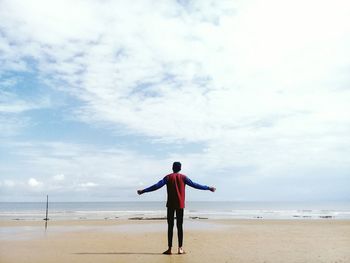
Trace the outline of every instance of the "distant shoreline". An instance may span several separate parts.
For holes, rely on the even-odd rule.
[[[254,219],[258,220],[262,219],[305,220],[318,219],[335,220],[350,219],[350,204],[345,202],[343,203],[313,203],[265,202],[194,202],[189,201],[186,205],[185,212],[185,219]],[[150,202],[53,202],[49,203],[49,209],[48,218],[51,220],[117,220],[121,219],[138,220],[164,220],[166,217],[166,211],[165,202],[160,201],[156,202]],[[45,202],[28,202],[18,203],[0,202],[0,220],[15,220],[19,221],[23,220],[27,221],[33,220],[42,221],[45,217]]]
[[[260,221],[264,220],[273,221],[314,221],[312,220],[319,221],[325,220],[330,221],[350,221],[350,218],[338,218],[330,216],[319,216],[318,218],[304,217],[285,218],[285,219],[278,218],[272,219],[274,218],[264,218],[259,216],[251,218],[213,218],[205,217],[191,216],[183,218],[186,220],[195,221],[215,220],[219,221],[232,220],[240,221],[238,220]],[[61,218],[56,219],[54,218],[48,219],[48,223],[55,221],[56,222],[74,221],[78,222],[91,221],[122,221],[126,220],[131,221],[164,221],[168,218],[164,217],[135,217],[121,218],[115,217],[113,218],[79,218],[75,219]],[[0,218],[0,222],[14,222],[18,221],[27,222],[40,222],[46,219],[34,219],[14,218],[10,219],[6,218]]]

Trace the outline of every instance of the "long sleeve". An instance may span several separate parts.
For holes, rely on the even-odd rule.
[[[167,177],[165,177],[157,183],[149,187],[144,189],[144,190],[141,191],[144,193],[149,192],[157,190],[162,187],[167,183]]]
[[[201,190],[210,190],[209,186],[203,185],[199,185],[201,184],[196,183],[191,180],[186,176],[185,180],[185,184],[186,184],[194,188]]]

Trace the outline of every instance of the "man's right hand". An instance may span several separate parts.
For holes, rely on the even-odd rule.
[[[209,189],[211,192],[215,192],[216,190],[216,188],[214,187],[209,187]]]
[[[143,194],[143,190],[137,190],[138,195],[139,195]]]

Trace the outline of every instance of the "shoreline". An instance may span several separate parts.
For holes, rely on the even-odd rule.
[[[265,217],[261,216],[245,217],[219,217],[197,216],[192,215],[190,216],[185,216],[184,219],[189,220],[243,220],[271,220],[296,221],[329,220],[333,220],[340,221],[345,220],[350,220],[350,217],[339,217],[327,215],[314,217],[308,216],[304,216],[280,217]],[[86,217],[73,218],[65,217],[52,218],[49,217],[47,221],[49,222],[58,221],[119,221],[126,221],[124,220],[133,221],[151,221],[155,220],[160,221],[166,221],[166,216],[135,216],[127,217],[123,216],[107,217],[94,217],[90,218]],[[14,222],[16,221],[21,222],[41,222],[47,219],[41,218],[23,218],[18,217],[10,218],[6,217],[6,218],[0,216],[0,223],[9,221]]]
[[[300,222],[301,223],[311,223],[316,222],[324,223],[328,222],[343,223],[350,223],[350,219],[326,219],[322,218],[318,219],[265,219],[261,218],[257,219],[256,218],[248,219],[226,219],[194,218],[184,218],[184,222],[191,223],[195,223],[208,222],[217,224],[238,223],[253,223],[257,222],[268,223],[292,223],[292,224]],[[124,224],[128,225],[152,223],[167,224],[166,218],[155,218],[147,218],[141,219],[137,218],[125,219],[120,218],[114,219],[68,219],[48,220],[48,225],[61,226],[68,224],[69,225],[89,224],[94,225],[105,225]],[[7,220],[0,220],[0,227],[15,226],[27,225],[30,226],[39,226],[45,224],[45,220]]]
[[[190,218],[227,219],[297,219],[350,219],[350,202],[232,202],[214,202],[205,202],[187,201],[185,211],[185,217]],[[49,213],[48,217],[52,220],[79,220],[83,219],[94,220],[99,220],[103,219],[110,220],[119,219],[150,220],[164,218],[166,217],[166,209],[164,201],[150,202],[121,202],[49,202]],[[0,202],[0,220],[42,220],[45,216],[46,203],[42,202]]]

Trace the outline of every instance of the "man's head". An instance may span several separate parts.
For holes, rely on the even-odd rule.
[[[173,166],[172,168],[174,173],[176,173],[180,171],[181,169],[181,163],[179,162],[175,162],[174,161]]]

